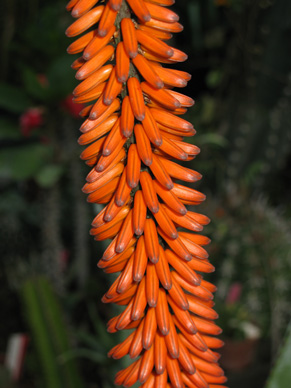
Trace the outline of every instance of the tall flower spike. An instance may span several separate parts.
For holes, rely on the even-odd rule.
[[[81,57],[72,64],[78,80],[82,81],[73,91],[75,103],[90,103],[80,114],[86,118],[80,129],[81,133],[78,143],[86,146],[80,156],[91,168],[82,191],[88,195],[88,201],[105,205],[93,220],[90,234],[98,241],[108,239],[112,240],[97,265],[107,273],[117,273],[117,278],[101,300],[105,303],[115,303],[125,307],[123,311],[108,322],[107,330],[112,333],[125,329],[133,330],[122,343],[115,346],[109,353],[110,358],[118,359],[127,355],[137,360],[116,375],[115,384],[130,387],[138,381],[141,387],[170,388],[225,388],[226,377],[218,364],[219,355],[215,351],[224,344],[216,337],[222,331],[213,321],[218,317],[213,308],[213,293],[217,288],[203,279],[202,274],[215,271],[204,248],[211,240],[200,234],[209,221],[206,216],[187,209],[187,205],[199,205],[206,197],[189,185],[201,179],[200,174],[175,162],[192,160],[199,152],[199,148],[182,140],[195,134],[193,125],[181,117],[195,102],[190,98],[171,88],[183,88],[191,78],[191,74],[169,68],[170,64],[186,60],[188,55],[166,43],[174,34],[183,30],[178,15],[169,9],[174,0],[105,0],[101,5],[95,0],[71,0],[66,7],[76,19],[66,32],[70,38],[83,34],[68,46],[68,54],[81,53]],[[177,180],[187,182],[188,186],[180,184]]]

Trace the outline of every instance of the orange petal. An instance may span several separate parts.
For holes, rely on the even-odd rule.
[[[160,78],[156,73],[153,67],[151,66],[149,61],[143,56],[139,54],[132,60],[134,65],[145,80],[154,87],[158,89],[163,88],[164,84]]]
[[[90,232],[93,236],[94,235],[101,232],[106,230],[111,227],[111,226],[124,219],[124,217],[128,214],[129,210],[129,208],[124,206],[113,220],[109,222],[105,222],[100,225],[99,221],[96,228],[95,225],[97,224],[93,220],[93,230],[92,228]],[[100,192],[102,191],[106,193],[106,189],[110,188],[109,184],[113,183],[113,188],[115,186],[115,182],[117,182],[118,184],[119,178],[115,178],[107,184],[102,186],[92,194],[89,195],[93,196],[90,198],[94,199],[95,197],[94,196],[96,192],[98,192],[102,199],[103,194]],[[89,198],[90,196],[88,196],[88,200]]]
[[[115,201],[118,207],[119,206],[123,206],[131,191],[131,187],[127,184],[127,176],[126,178],[127,172],[127,168],[126,166],[121,177],[120,182],[115,195]]]
[[[82,67],[78,70],[75,77],[79,80],[82,80],[86,78],[102,67],[112,56],[114,52],[114,50],[113,46],[108,45],[104,47],[93,57],[93,58],[84,63]]]
[[[126,138],[124,138],[118,145],[112,153],[108,156],[104,156],[102,155],[98,161],[98,162],[95,168],[98,172],[105,170],[119,154],[126,140]],[[123,204],[125,203],[124,201]]]
[[[66,32],[65,32],[68,37],[73,37],[80,34],[88,29],[100,20],[102,14],[104,9],[104,5],[95,8],[88,12],[77,20],[67,28]]]
[[[192,257],[189,251],[183,243],[179,237],[175,239],[172,239],[167,236],[161,229],[162,228],[158,227],[158,232],[159,234],[166,242],[177,255],[181,258],[186,261],[190,261]]]
[[[193,231],[200,231],[204,228],[203,227],[191,218],[188,216],[188,212],[184,215],[179,214],[175,212],[167,206],[164,205],[164,208],[167,214],[171,220],[180,226],[189,229]]]
[[[82,52],[87,45],[91,42],[94,37],[96,33],[95,31],[90,31],[76,40],[72,43],[71,43],[67,49],[67,52],[70,54],[76,54]]]
[[[127,80],[127,85],[129,96],[130,101],[133,113],[136,119],[140,121],[144,120],[145,114],[145,107],[143,95],[141,89],[140,83],[136,77],[132,77]]]
[[[175,388],[182,388],[183,386],[182,378],[180,369],[178,361],[169,356],[167,356],[166,362],[168,375],[172,385]]]
[[[120,125],[120,120],[118,120],[113,127],[109,133],[106,137],[106,139],[103,145],[103,149],[102,152],[103,156],[108,156],[113,153],[113,151],[117,148],[120,143],[124,144],[126,140],[126,139],[121,132]]]
[[[156,101],[161,104],[161,105],[167,109],[173,110],[180,107],[181,103],[176,98],[172,96],[168,90],[162,89],[157,89],[153,88],[150,84],[146,82],[141,82],[141,87],[142,91],[152,99]]]
[[[214,376],[220,377],[218,376],[223,376],[224,374],[223,370],[216,364],[218,363],[211,363],[204,360],[203,360],[195,355],[192,354],[191,357],[197,369],[199,369],[199,370]]]
[[[119,11],[121,7],[122,1],[123,0],[109,0],[109,4],[112,9],[116,11]]]
[[[190,239],[186,238],[182,235],[180,236],[181,240],[184,245],[188,250],[191,254],[193,256],[199,259],[207,259],[208,257],[209,256],[207,251],[199,245],[191,241]]]
[[[121,149],[114,159],[113,159],[111,164],[106,169],[101,172],[97,172],[94,167],[87,176],[86,179],[87,182],[93,182],[99,178],[105,171],[107,171],[117,164],[123,160],[125,156],[125,152],[124,149]]]
[[[119,99],[115,99],[110,106],[106,105],[103,100],[105,96],[101,95],[97,101],[93,106],[90,113],[89,118],[89,120],[95,121],[95,123],[96,123],[97,118],[104,119],[104,116],[102,116],[106,111],[106,115],[107,117],[112,113],[119,109],[120,107],[120,103]]]
[[[164,289],[160,288],[159,290],[159,294],[156,309],[156,314],[157,324],[160,331],[164,336],[168,334],[170,329],[170,314],[167,299],[166,293]]]
[[[187,213],[187,210],[183,204],[179,200],[175,194],[170,190],[165,189],[158,181],[154,180],[153,181],[153,185],[156,192],[162,199],[167,205],[169,207],[173,209],[174,211],[183,215]]]
[[[218,318],[218,315],[213,309],[206,306],[197,298],[195,296],[189,295],[187,297],[189,305],[189,310],[197,315],[207,319],[213,320]]]
[[[130,137],[133,131],[134,125],[134,117],[131,106],[130,101],[128,96],[125,96],[122,103],[121,116],[121,124],[120,122],[122,134],[126,137]]]
[[[139,190],[135,193],[134,197],[133,216],[133,225],[134,231],[136,235],[142,235],[142,234],[144,230],[145,220],[146,222],[147,207],[141,190]]]
[[[124,251],[127,247],[127,246],[134,235],[134,233],[132,223],[132,210],[131,210],[124,221],[124,222],[120,231],[118,234],[118,236],[116,244],[116,249],[115,247],[116,252],[120,252]]]
[[[142,343],[143,337],[144,319],[140,322],[140,323],[138,327],[135,331],[135,333],[129,352],[130,358],[135,358],[140,354],[143,349],[143,341]]]
[[[158,147],[159,149],[160,150],[174,158],[182,161],[186,160],[188,156],[187,153],[184,152],[182,148],[181,148],[173,142],[173,140],[163,137],[163,141],[162,145]]]
[[[88,132],[83,134],[79,137],[78,142],[81,145],[85,145],[94,141],[98,139],[103,136],[110,131],[116,122],[118,118],[117,114],[113,114],[106,119],[101,123]]]
[[[140,319],[144,311],[147,304],[146,294],[145,279],[144,277],[139,284],[138,289],[135,296],[132,309],[131,318],[134,321]]]
[[[72,100],[76,103],[83,103],[90,102],[100,97],[103,92],[107,83],[104,82],[99,85],[98,85],[86,93],[85,93],[80,96],[72,98],[74,99]],[[86,112],[87,115],[90,112]]]
[[[102,137],[87,147],[86,148],[81,154],[80,157],[82,160],[86,160],[92,158],[92,157],[97,155],[100,153],[104,143],[106,137]]]
[[[152,213],[155,213],[159,211],[159,204],[156,193],[153,183],[153,181],[149,173],[145,171],[142,171],[140,175],[140,181],[144,198],[145,202]]]
[[[118,81],[122,83],[125,82],[128,78],[130,66],[130,59],[125,50],[123,42],[119,42],[116,48],[116,73]]]
[[[131,344],[132,340],[134,336],[134,332],[133,332],[121,343],[112,348],[108,354],[108,357],[112,357],[114,359],[119,359],[123,357],[127,354],[128,354]]]
[[[85,62],[84,58],[83,57],[79,57],[81,58],[78,58],[72,63],[71,68],[75,70],[78,70]]]
[[[97,264],[98,268],[106,268],[124,261],[127,263],[132,254],[134,253],[135,249],[134,247],[129,247],[129,248],[124,251],[125,252],[120,253],[115,256],[110,260],[109,261],[105,261],[101,259]],[[108,293],[106,293],[106,298],[110,299],[113,297],[108,297]],[[116,290],[116,295],[120,295],[117,292]]]
[[[203,287],[198,285],[192,285],[194,284],[187,281],[179,274],[173,271],[172,275],[175,279],[180,285],[181,287],[190,293],[204,300],[212,300],[213,298],[213,294],[209,291]]]
[[[176,317],[174,315],[173,320],[175,325],[186,339],[194,346],[202,351],[206,351],[207,350],[207,346],[203,340],[199,333],[189,333]]]
[[[166,85],[174,87],[184,87],[187,85],[187,81],[191,78],[190,74],[185,72],[181,72],[171,69],[165,68],[161,66],[157,66],[156,63],[151,62],[151,64],[155,72]],[[189,74],[189,77],[185,76]]]
[[[195,102],[194,101],[193,99],[189,97],[178,92],[172,90],[168,90],[168,93],[174,98],[179,101],[181,107],[189,107],[193,106]]]
[[[138,379],[141,362],[141,358],[134,363],[135,365],[131,372],[125,380],[124,379],[123,386],[126,387],[130,387],[137,382]]]
[[[156,263],[159,259],[159,243],[157,231],[155,223],[152,218],[147,218],[145,223],[144,232],[145,243],[147,254],[149,259],[152,263]]]
[[[110,7],[109,3],[107,3],[105,7],[99,22],[98,29],[98,35],[102,37],[106,36],[111,29],[114,25],[117,14],[117,12]]]
[[[133,266],[133,277],[134,281],[139,282],[143,277],[144,276],[147,265],[148,258],[147,257],[144,241],[144,236],[141,236],[138,240],[136,248]]]
[[[122,272],[121,276],[116,288],[116,292],[120,294],[125,292],[132,284],[133,282],[132,271],[134,259],[134,255],[131,255],[131,256],[126,265],[126,266]]]
[[[172,251],[168,249],[165,251],[166,257],[169,263],[180,275],[184,279],[189,283],[195,286],[200,284],[200,279],[194,271],[190,268],[189,267],[186,262],[184,262]]]
[[[66,6],[66,10],[69,11],[71,11],[74,6],[76,5],[79,0],[70,0]]]
[[[167,234],[169,237],[174,239],[178,237],[178,234],[174,224],[173,223],[165,211],[162,205],[160,207],[158,212],[154,214],[154,216],[158,224],[165,234]]]
[[[170,295],[172,299],[179,308],[183,310],[188,310],[189,306],[186,294],[184,292],[180,286],[177,282],[173,276],[172,278],[172,286],[170,290],[168,290],[169,294]]]
[[[149,3],[148,5],[147,3],[147,7],[150,13],[152,18],[169,23],[173,23],[179,21],[179,16],[175,13],[169,9],[164,7],[165,6],[161,6],[154,4]]]
[[[107,222],[111,221],[117,214],[119,212],[120,208],[120,207],[116,205],[115,201],[115,197],[112,197],[112,198],[108,205],[106,206],[104,216],[104,220]],[[128,196],[126,203],[129,201],[130,197]]]
[[[136,30],[136,36],[139,43],[146,48],[152,52],[153,52],[162,57],[168,58],[172,56],[174,52],[172,48],[161,40],[141,30]]]
[[[144,22],[145,26],[151,27],[156,29],[172,33],[177,33],[182,31],[183,30],[183,26],[179,23],[178,22],[170,23],[163,22],[153,18],[149,19],[151,20]]]
[[[160,245],[159,261],[154,265],[156,265],[156,269],[157,275],[163,287],[167,290],[169,290],[172,286],[172,279],[171,274],[168,263],[166,259],[165,253],[163,248]]]
[[[192,318],[196,326],[199,331],[205,334],[212,335],[217,335],[221,334],[222,331],[220,327],[213,323],[213,322],[206,319],[200,318],[193,316],[192,317]]]
[[[131,144],[128,150],[127,171],[127,181],[128,185],[132,188],[134,188],[138,185],[139,181],[141,164],[141,161],[138,154],[136,144]]]
[[[144,349],[149,349],[152,345],[154,342],[156,334],[157,329],[157,325],[155,309],[154,307],[150,307],[148,310],[144,320],[145,320],[145,322],[143,332],[143,345]]]
[[[135,135],[138,152],[141,159],[145,165],[150,166],[152,162],[152,152],[150,142],[144,130],[142,125],[138,124],[137,123],[134,127],[134,133]]]
[[[144,22],[145,22],[151,19],[151,16],[144,1],[142,0],[130,0],[126,1],[128,2],[132,10],[137,17]]]
[[[151,108],[151,112],[153,116],[156,121],[165,125],[179,130],[183,129],[187,131],[187,130],[191,130],[193,129],[193,125],[191,123],[164,110],[160,109]]]
[[[156,272],[155,265],[151,263],[150,262],[147,266],[146,281],[146,292],[147,302],[150,307],[155,307],[157,303],[159,291],[159,280]]]
[[[166,369],[165,369],[162,374],[157,374],[155,378],[155,388],[165,388],[167,385],[168,375]]]
[[[178,335],[179,341],[179,348],[180,352],[179,355],[178,360],[184,370],[190,375],[195,373],[196,369],[190,354],[187,348],[184,344],[182,340],[184,337],[181,333]]]
[[[157,333],[155,337],[154,346],[154,360],[156,373],[159,375],[164,373],[166,370],[166,360],[167,350],[164,339],[164,335],[162,335],[158,330]],[[164,386],[160,387],[164,388]]]
[[[168,350],[168,354],[173,358],[178,358],[179,356],[179,342],[178,337],[175,326],[172,319],[171,314],[170,317],[170,327],[169,334],[165,336],[165,342]]]
[[[202,337],[205,342],[209,348],[213,349],[217,349],[222,347],[223,345],[224,347],[224,342],[220,339],[210,336],[206,335],[202,335]]]
[[[130,58],[134,58],[137,56],[138,52],[138,46],[135,27],[131,19],[127,18],[123,18],[121,22],[121,29],[124,47],[125,50]]]
[[[140,24],[138,27],[141,30],[155,37],[156,38],[163,40],[168,40],[172,38],[172,34],[171,33],[160,30]]]
[[[153,369],[154,365],[154,345],[152,345],[147,351],[146,349],[142,357],[139,373],[139,380],[142,384],[147,380]]]
[[[170,176],[177,179],[189,182],[194,182],[201,179],[202,175],[192,169],[186,168],[178,164],[167,159],[161,157],[159,158],[161,162],[167,170]]]
[[[103,100],[106,105],[110,105],[112,102],[117,96],[121,91],[122,87],[122,83],[118,81],[116,73],[116,69],[115,67],[112,71],[104,91],[104,96]]]
[[[193,354],[194,354],[203,359],[210,362],[215,362],[215,364],[218,360],[218,357],[209,349],[208,349],[205,351],[203,351],[194,346],[193,344],[188,341],[184,335],[180,334],[180,340],[187,349]]]
[[[102,175],[101,175],[99,179],[91,183],[87,183],[83,186],[82,191],[87,194],[91,193],[106,184],[111,180],[116,177],[121,175],[124,168],[124,164],[123,163],[119,163],[112,168],[107,171]]]
[[[171,307],[176,318],[188,333],[193,334],[197,333],[197,329],[194,322],[193,322],[192,318],[187,310],[183,310],[180,308],[178,306],[170,296],[169,295],[167,299]]]
[[[79,0],[75,6],[73,8],[71,14],[74,18],[78,18],[82,16],[88,12],[94,5],[96,5],[99,0]]]
[[[96,35],[93,39],[88,45],[85,49],[83,53],[83,59],[88,60],[95,56],[96,54],[110,42],[116,30],[116,26],[112,26],[107,35],[103,37]]]
[[[162,144],[163,140],[158,127],[155,120],[152,115],[150,110],[146,107],[145,110],[145,116],[142,122],[143,127],[146,134],[149,139],[154,145],[159,146]]]
[[[173,188],[175,186],[174,185],[167,171],[162,164],[156,155],[153,154],[153,161],[150,167],[151,170],[153,174],[159,183],[167,189],[169,190]]]
[[[127,306],[124,311],[120,314],[118,316],[115,326],[116,330],[121,330],[123,329],[132,322],[131,315],[133,303],[133,298],[132,300]]]

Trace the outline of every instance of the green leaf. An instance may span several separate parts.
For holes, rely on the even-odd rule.
[[[53,186],[59,179],[64,172],[64,170],[63,166],[59,165],[52,164],[46,166],[38,172],[35,178],[38,184],[42,187],[47,188]]]
[[[223,136],[213,133],[207,133],[209,134],[201,135],[197,136],[197,143],[199,143],[199,146],[206,145],[213,145],[221,147],[226,147],[227,143],[227,141]]]
[[[49,93],[48,88],[43,87],[40,83],[35,73],[29,68],[24,68],[22,71],[22,77],[25,89],[30,96],[39,100],[43,101],[45,100]]]
[[[206,83],[209,88],[214,88],[218,87],[222,79],[222,73],[221,71],[217,69],[218,70],[213,70],[208,73],[206,77]]]
[[[291,325],[289,325],[286,341],[281,350],[281,353],[271,373],[271,376],[267,383],[266,388],[281,388],[290,386],[291,376],[291,370],[290,366],[291,354]]]
[[[0,152],[0,176],[5,177],[12,179],[19,180],[24,180],[32,177],[39,172],[39,171],[48,161],[52,156],[52,148],[49,146],[41,144],[29,144],[21,147],[17,147],[13,148],[5,149]]]
[[[0,83],[0,108],[6,109],[7,111],[20,114],[21,113],[31,106],[32,104],[30,100],[23,90],[20,89],[10,85],[2,83],[1,85]]]
[[[0,140],[14,140],[22,138],[22,136],[18,126],[16,125],[14,121],[3,118],[1,119],[0,120]]]
[[[48,74],[48,78],[49,84],[51,88],[51,98],[61,99],[65,97],[72,92],[73,88],[77,83],[74,76],[74,72],[70,66],[72,62],[72,58],[70,56],[66,55],[55,60],[49,69]]]

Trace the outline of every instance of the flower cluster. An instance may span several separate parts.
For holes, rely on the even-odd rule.
[[[212,272],[215,268],[208,262],[208,255],[203,246],[209,243],[208,237],[198,234],[209,221],[208,217],[187,209],[185,205],[199,205],[206,197],[201,193],[176,181],[196,182],[202,175],[170,160],[191,161],[200,152],[197,147],[182,140],[195,134],[193,125],[180,117],[195,103],[192,99],[174,90],[185,86],[191,77],[188,73],[162,66],[186,60],[186,54],[165,43],[176,33],[183,29],[177,14],[167,8],[175,0],[109,0],[99,5],[97,0],[71,0],[66,7],[77,20],[65,31],[69,38],[86,32],[68,47],[69,54],[83,53],[71,66],[76,70],[76,78],[82,82],[74,89],[74,102],[91,104],[80,112],[85,119],[80,129],[79,144],[87,146],[80,156],[92,169],[82,190],[88,195],[88,201],[105,205],[102,211],[94,218],[90,232],[97,241],[108,239],[112,240],[98,264],[107,273],[120,273],[102,299],[104,303],[115,303],[126,307],[123,312],[108,322],[108,331],[113,333],[119,330],[134,329],[124,341],[113,348],[108,355],[116,359],[129,355],[134,362],[116,375],[115,384],[130,387],[138,381],[142,387],[175,387],[222,388],[226,380],[223,371],[218,364],[219,355],[214,351],[224,343],[214,336],[222,331],[213,321],[218,317],[213,308],[214,286],[203,279],[202,274]]]

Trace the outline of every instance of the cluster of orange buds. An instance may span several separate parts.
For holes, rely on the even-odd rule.
[[[68,47],[69,54],[83,53],[72,65],[80,84],[73,91],[75,103],[91,103],[80,113],[85,120],[80,129],[79,145],[87,145],[80,157],[92,168],[83,189],[91,203],[105,204],[103,210],[93,219],[91,232],[96,241],[112,239],[97,266],[107,273],[120,273],[102,299],[104,303],[114,303],[125,306],[124,311],[108,322],[108,332],[113,333],[119,330],[133,329],[125,340],[110,351],[109,356],[118,359],[126,355],[135,361],[116,375],[115,384],[129,387],[138,382],[144,387],[167,388],[223,388],[226,381],[223,371],[218,364],[219,355],[216,351],[224,342],[214,337],[222,331],[213,321],[218,317],[213,308],[213,294],[215,287],[203,279],[202,274],[214,271],[204,247],[210,240],[199,233],[209,221],[208,217],[187,209],[186,205],[198,205],[206,199],[203,194],[176,181],[194,182],[202,178],[199,173],[175,163],[172,159],[185,162],[194,159],[199,152],[198,147],[182,140],[195,134],[192,124],[180,117],[194,104],[194,100],[172,89],[184,87],[191,78],[190,74],[163,66],[186,60],[188,55],[166,43],[174,33],[182,31],[178,15],[168,8],[175,0],[108,0],[99,5],[97,0],[71,0],[66,7],[77,20],[66,31],[68,38],[83,34]]]

